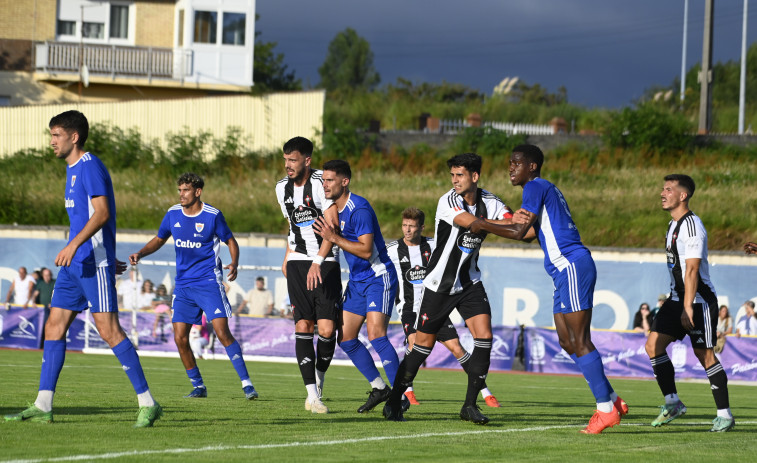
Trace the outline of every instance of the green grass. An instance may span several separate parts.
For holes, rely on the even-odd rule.
[[[706,383],[679,383],[679,393],[689,408],[688,414],[665,428],[652,428],[649,424],[657,414],[661,396],[654,380],[612,380],[614,386],[632,409],[621,425],[594,437],[578,433],[593,411],[593,401],[583,377],[492,372],[487,382],[504,407],[497,410],[482,406],[491,420],[485,428],[460,421],[457,415],[465,392],[466,378],[462,372],[421,370],[414,385],[421,404],[406,413],[407,423],[384,422],[379,409],[363,415],[355,413],[366,397],[367,384],[354,367],[333,366],[329,371],[324,391],[331,414],[317,416],[304,411],[304,389],[296,364],[247,362],[261,399],[246,402],[233,369],[227,361],[201,361],[200,366],[210,393],[208,399],[181,399],[191,388],[178,359],[142,358],[151,389],[166,411],[152,429],[132,429],[137,409],[132,389],[113,356],[69,353],[57,388],[54,424],[22,422],[0,423],[0,463],[11,461],[72,461],[77,460],[120,461],[304,461],[315,462],[352,461],[657,461],[672,462],[749,461],[757,450],[757,406],[753,403],[754,386],[730,385],[731,405],[738,423],[732,432],[717,435],[708,432],[715,411],[712,396]],[[0,414],[15,413],[36,396],[41,352],[0,350]]]

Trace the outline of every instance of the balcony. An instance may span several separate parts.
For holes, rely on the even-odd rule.
[[[193,54],[191,50],[151,47],[84,44],[65,42],[45,42],[36,44],[36,53],[35,70],[49,75],[56,75],[68,80],[75,76],[77,81],[81,64],[87,66],[90,79],[102,80],[109,79],[115,82],[122,79],[145,81],[149,84],[159,85],[171,83],[181,85],[192,75],[193,61]]]

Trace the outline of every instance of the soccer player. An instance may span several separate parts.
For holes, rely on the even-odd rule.
[[[116,260],[116,208],[111,178],[103,162],[83,148],[88,136],[89,123],[82,113],[71,110],[60,114],[50,119],[51,146],[56,157],[65,161],[68,167],[65,188],[65,205],[70,221],[69,243],[55,257],[55,264],[61,267],[56,281],[52,298],[50,314],[45,326],[45,339],[38,395],[34,404],[17,414],[4,416],[6,421],[22,421],[53,422],[52,405],[57,382],[65,360],[67,331],[77,314],[84,310],[90,310],[98,332],[117,357],[137,394],[139,410],[135,427],[151,427],[162,414],[162,408],[151,395],[137,352],[119,324],[115,282],[116,274],[125,271],[125,263]]]
[[[537,146],[524,144],[514,148],[511,155],[509,171],[512,185],[523,187],[522,205],[513,218],[513,225],[498,225],[481,219],[470,226],[472,231],[487,231],[510,239],[523,240],[531,227],[535,230],[545,255],[544,263],[547,273],[552,277],[554,286],[553,305],[554,320],[561,347],[567,352],[580,368],[596,400],[597,410],[581,433],[598,434],[608,427],[616,426],[628,410],[627,404],[615,393],[605,375],[601,356],[591,341],[590,327],[592,315],[594,289],[597,275],[595,265],[590,252],[582,243],[565,198],[557,187],[549,181],[540,178],[540,172],[544,159],[543,153]]]
[[[239,254],[239,247],[221,211],[202,201],[201,196],[205,180],[193,173],[184,173],[177,180],[180,203],[169,208],[163,219],[157,234],[139,251],[129,256],[130,263],[135,266],[139,260],[157,251],[173,236],[176,256],[176,274],[172,305],[172,320],[175,343],[193,389],[185,398],[207,398],[207,390],[190,346],[189,337],[192,326],[201,324],[203,311],[215,331],[241,381],[244,394],[249,401],[259,397],[251,381],[243,358],[242,349],[229,330],[228,319],[233,314],[223,283],[223,269],[229,270],[227,277],[230,282],[236,280]],[[220,256],[220,242],[228,246],[232,262],[223,268]]]
[[[358,413],[369,411],[389,397],[390,389],[383,380],[369,351],[358,338],[360,329],[366,321],[369,341],[380,357],[389,383],[394,383],[399,361],[397,354],[387,337],[387,329],[397,289],[397,275],[386,250],[386,246],[374,210],[366,199],[350,192],[351,172],[349,164],[343,160],[332,160],[324,163],[322,179],[326,198],[335,202],[338,212],[338,223],[341,230],[335,228],[335,224],[320,216],[313,226],[316,234],[342,248],[350,270],[349,282],[344,293],[341,321],[341,348],[372,386],[367,402],[358,408]]]
[[[331,362],[336,346],[336,326],[340,311],[342,286],[338,256],[338,249],[315,233],[312,224],[318,217],[325,216],[331,223],[336,223],[337,212],[332,200],[327,198],[324,192],[322,172],[311,167],[313,143],[304,137],[294,137],[285,143],[283,148],[286,177],[278,182],[275,189],[280,207],[289,224],[289,236],[282,271],[287,280],[287,286],[295,324],[295,353],[307,394],[305,409],[314,413],[328,413],[328,409],[321,400],[325,374]],[[313,341],[316,323],[318,328],[317,348],[314,348]]]
[[[690,176],[679,174],[672,174],[664,177],[664,183],[661,194],[662,209],[669,212],[672,219],[669,224],[666,239],[667,262],[670,275],[671,296],[664,302],[652,324],[645,348],[651,362],[655,376],[665,401],[660,414],[651,424],[656,427],[664,425],[685,414],[687,409],[678,397],[675,382],[675,369],[667,354],[666,347],[676,340],[682,340],[688,333],[695,354],[707,374],[717,409],[717,416],[713,421],[712,432],[726,432],[734,427],[735,421],[730,411],[726,372],[712,350],[717,341],[718,300],[709,275],[707,233],[700,218],[689,209],[689,202],[695,191],[695,183]]]
[[[422,210],[412,207],[408,207],[402,213],[402,224],[403,238],[392,242],[387,245],[387,250],[397,272],[399,282],[396,303],[396,307],[401,319],[407,342],[407,348],[406,355],[412,349],[415,339],[415,324],[423,290],[423,280],[426,275],[428,264],[435,245],[434,239],[422,235],[425,225],[425,214]],[[449,316],[437,335],[437,341],[444,345],[455,357],[467,374],[470,358],[470,354],[461,346],[458,334]],[[499,402],[484,383],[481,393],[487,405],[491,407],[500,407]],[[412,385],[407,388],[405,393],[411,405],[419,405]]]
[[[392,421],[404,421],[400,403],[406,388],[411,385],[420,367],[431,352],[437,338],[437,334],[445,324],[452,310],[456,308],[465,321],[474,339],[474,348],[468,363],[468,385],[465,400],[460,413],[461,419],[483,425],[489,421],[476,404],[477,395],[484,386],[489,366],[492,343],[491,310],[477,264],[480,246],[486,236],[470,232],[469,227],[479,216],[503,222],[513,216],[512,212],[498,197],[478,187],[482,162],[481,157],[473,153],[464,153],[447,160],[453,188],[440,198],[437,205],[435,237],[436,245],[431,257],[423,284],[424,288],[417,319],[414,345],[401,363],[391,397],[384,408],[384,417]]]

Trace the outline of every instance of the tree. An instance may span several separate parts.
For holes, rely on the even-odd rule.
[[[318,69],[321,79],[320,86],[328,90],[342,89],[347,88],[351,89],[372,90],[380,81],[380,77],[373,65],[374,56],[368,41],[358,35],[354,29],[349,28],[337,34],[328,46],[328,54],[322,66]]]
[[[296,78],[294,71],[287,72],[287,66],[284,62],[284,55],[281,53],[276,53],[274,49],[277,45],[277,42],[265,42],[257,40],[261,33],[256,29],[255,35],[253,79],[254,85],[251,90],[253,94],[263,94],[278,91],[293,91],[302,89],[301,80]],[[260,16],[256,15],[256,22]]]

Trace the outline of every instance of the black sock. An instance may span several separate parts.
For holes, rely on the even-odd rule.
[[[318,371],[325,372],[329,367],[335,351],[336,343],[336,336],[334,335],[330,338],[326,338],[319,335],[317,343],[317,351],[315,367]]]
[[[470,373],[469,372],[469,367],[471,355],[467,352],[465,352],[465,353],[461,358],[457,359],[466,374]],[[487,387],[486,383],[484,382],[481,388],[482,389]]]
[[[309,333],[295,332],[295,348],[296,356],[304,383],[306,385],[316,383],[315,374],[315,349],[313,343],[314,333]]]
[[[655,377],[663,396],[668,396],[666,395],[677,393],[675,382],[675,369],[666,352],[663,354],[650,359]]]
[[[392,394],[389,400],[390,406],[395,407],[400,407],[402,396],[407,388],[411,386],[418,371],[423,363],[432,351],[432,347],[426,347],[415,344],[412,349],[401,362],[396,375]]]
[[[710,382],[713,395],[717,409],[720,410],[729,408],[729,399],[727,383],[727,375],[719,361],[705,370]]]
[[[492,339],[474,338],[474,348],[472,353],[468,362],[469,366],[467,371],[468,375],[468,386],[464,406],[475,405],[477,397],[480,391],[484,386],[490,363],[490,357],[492,345]]]

